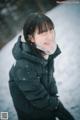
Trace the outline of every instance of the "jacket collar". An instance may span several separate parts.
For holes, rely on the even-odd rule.
[[[49,56],[48,60],[47,60],[38,52],[37,51],[34,47],[33,49],[29,44],[26,43],[28,42],[21,42],[21,36],[19,36],[18,41],[14,47],[13,50],[13,54],[17,54],[19,55],[14,55],[14,58],[16,56],[20,56],[16,58],[19,59],[17,60],[22,59],[24,58],[29,60],[30,61],[39,63],[43,65],[44,66],[50,61],[57,57],[61,52],[61,51],[58,45],[57,46],[56,50],[55,51],[52,55]],[[17,52],[17,49],[19,53],[15,53]],[[19,47],[19,51],[18,49]]]

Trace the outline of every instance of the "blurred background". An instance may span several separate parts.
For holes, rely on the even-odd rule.
[[[63,103],[66,108],[70,111],[75,118],[76,120],[80,120],[80,0],[0,0],[0,112],[8,112],[9,114],[9,120],[18,120],[17,117],[16,111],[15,111],[14,107],[10,93],[8,84],[9,78],[9,71],[13,63],[14,63],[14,59],[12,55],[12,49],[14,45],[18,38],[19,34],[21,34],[22,28],[25,21],[27,15],[32,11],[37,11],[42,12],[49,16],[54,23],[55,25],[56,37],[56,41],[60,48],[62,53],[55,59],[54,64],[55,69],[54,76],[55,77],[59,92],[60,99]]]
[[[46,12],[54,7],[56,7],[58,4],[59,3],[55,0],[0,0],[0,49],[9,41],[15,36],[17,35],[22,28],[24,22],[26,18],[27,14],[29,14],[29,12],[34,11]]]

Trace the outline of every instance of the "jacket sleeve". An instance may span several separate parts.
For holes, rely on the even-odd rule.
[[[59,55],[61,54],[61,50],[58,45],[57,43],[57,47],[55,51],[50,57],[51,60],[49,61],[49,68],[50,74],[49,72],[50,75],[48,76],[52,76],[52,80],[51,78],[48,85],[49,85],[49,92],[51,96],[57,95],[58,94],[58,90],[56,85],[56,81],[54,75],[53,76],[54,72],[54,58],[55,58]],[[51,59],[51,58],[52,58],[53,59]],[[51,70],[52,70],[52,71],[51,72]]]
[[[15,75],[16,73],[16,80],[15,80],[17,85],[24,95],[26,99],[30,101],[31,104],[35,107],[39,109],[42,109],[51,110],[51,111],[56,109],[58,105],[58,101],[59,102],[57,98],[58,97],[50,96],[45,88],[41,83],[40,80],[40,76],[37,76],[36,72],[35,72],[34,68],[27,68],[29,69],[23,68],[19,68],[17,69]]]

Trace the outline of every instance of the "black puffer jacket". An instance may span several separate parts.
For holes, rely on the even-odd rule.
[[[57,106],[58,104],[57,91],[58,93],[55,80],[53,76],[54,68],[54,60],[61,52],[57,44],[57,48],[54,54],[50,55],[48,60],[46,60],[35,51],[26,43],[21,42],[20,37],[19,38],[13,49],[13,55],[16,60],[16,64],[12,66],[12,67],[9,74],[10,76],[9,84],[11,95],[12,96],[14,105],[16,109],[20,109],[20,110],[25,112],[31,115],[35,118],[36,117],[41,117],[41,116],[50,114],[49,112],[53,111]]]

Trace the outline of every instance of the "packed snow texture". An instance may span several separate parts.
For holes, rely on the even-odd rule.
[[[56,36],[56,40],[62,52],[56,59],[55,57],[55,63],[54,65],[55,69],[54,76],[55,76],[59,92],[60,99],[63,103],[66,108],[70,111],[75,118],[76,120],[80,120],[80,80],[80,40],[80,4],[73,4],[65,3],[48,12],[47,14],[53,21],[55,25]],[[17,120],[17,115],[15,110],[14,107],[11,96],[10,95],[8,83],[9,77],[8,73],[9,73],[10,68],[12,65],[14,61],[14,59],[12,56],[12,48],[17,39],[19,35],[18,35],[5,46],[0,52],[0,112],[9,112],[9,120]]]

